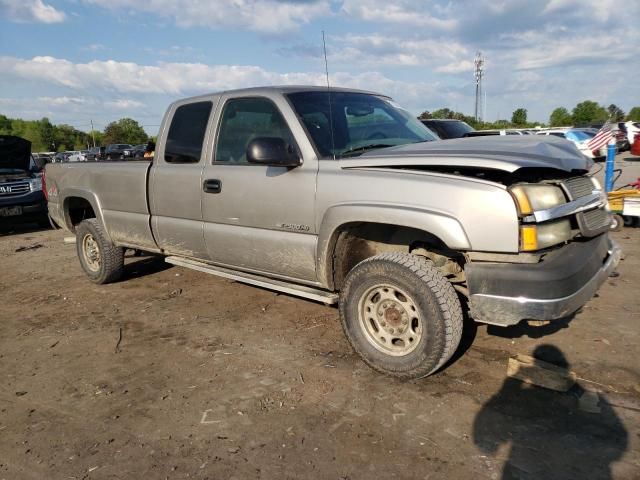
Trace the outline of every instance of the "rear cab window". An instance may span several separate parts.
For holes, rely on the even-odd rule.
[[[177,108],[173,116],[165,144],[164,159],[166,163],[198,163],[201,158],[203,143],[213,103],[210,101],[203,101],[182,105]]]

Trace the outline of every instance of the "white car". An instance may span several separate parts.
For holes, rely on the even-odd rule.
[[[629,145],[633,145],[636,135],[640,133],[640,122],[630,121],[625,122],[619,122],[618,125],[619,129],[626,133],[629,143]]]
[[[537,135],[548,135],[560,137],[572,141],[585,156],[592,159],[599,159],[606,158],[607,152],[607,147],[606,145],[597,151],[592,151],[588,145],[590,141],[595,135],[581,129],[569,128],[557,128],[553,129],[543,130],[537,133]]]
[[[87,151],[70,151],[72,152],[67,152],[71,154],[68,158],[69,163],[70,162],[82,162],[86,161],[86,155]]]

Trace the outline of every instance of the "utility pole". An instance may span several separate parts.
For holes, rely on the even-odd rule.
[[[94,149],[96,147],[95,140],[95,136],[93,123],[92,119],[90,120],[91,126],[91,132],[93,144]]]
[[[482,114],[482,79],[484,75],[484,66],[485,60],[480,51],[478,51],[474,60],[474,74],[476,82],[475,93],[475,120],[480,122]]]

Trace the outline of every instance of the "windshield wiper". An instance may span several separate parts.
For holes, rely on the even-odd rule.
[[[375,149],[391,147],[396,145],[379,143],[380,144],[373,144],[355,147],[354,147],[343,152],[340,156],[342,158],[364,153],[367,151]]]

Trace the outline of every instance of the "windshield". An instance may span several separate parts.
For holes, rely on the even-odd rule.
[[[367,150],[405,144],[436,140],[437,139],[424,125],[408,112],[395,105],[385,98],[370,94],[347,92],[330,92],[315,91],[289,94],[288,96],[297,114],[306,128],[316,148],[322,157],[344,157],[362,154]],[[329,113],[329,102],[331,106],[331,117]],[[333,136],[331,132],[331,124],[333,124]]]

